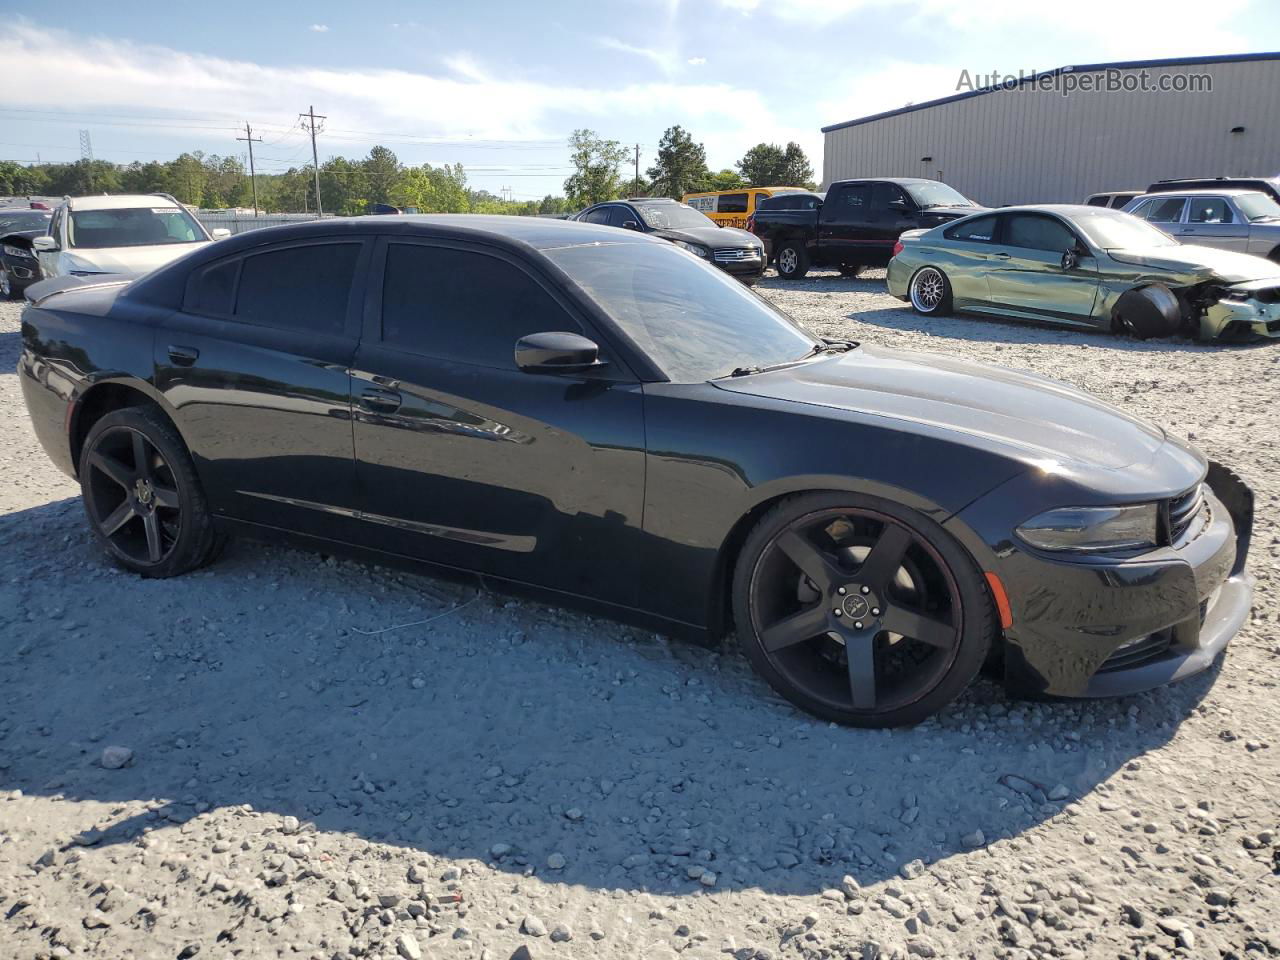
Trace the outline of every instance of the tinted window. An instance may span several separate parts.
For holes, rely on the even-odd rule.
[[[991,242],[994,238],[996,223],[996,216],[984,216],[972,219],[948,229],[944,234],[948,239],[972,242]]]
[[[588,223],[605,224],[608,222],[609,212],[608,208],[604,207],[588,211],[582,215],[581,220]]]
[[[1136,194],[1127,193],[1125,194],[1116,194],[1109,206],[1114,209],[1121,209],[1133,200]]]
[[[769,199],[769,195],[764,193],[754,193],[754,202],[757,209],[765,200]]]
[[[1031,215],[1011,215],[1007,221],[1005,242],[1011,246],[1060,253],[1076,246],[1077,241],[1073,232],[1059,221],[1050,217]]]
[[[747,212],[748,204],[748,193],[735,193],[733,194],[723,194],[719,196],[717,206],[717,212],[722,213],[743,213]]]
[[[388,246],[383,293],[382,317],[384,341],[415,353],[484,366],[514,368],[515,341],[531,333],[554,331],[582,332],[580,327],[543,288],[517,266],[504,260],[476,252],[421,245],[393,244]]]
[[[818,341],[760,297],[723,272],[681,252],[670,244],[604,244],[565,247],[547,251],[547,255],[579,285],[674,382],[697,382],[728,374],[737,367],[765,366],[809,356]]]
[[[871,209],[874,214],[882,214],[887,213],[896,214],[901,211],[889,208],[890,203],[895,200],[906,200],[906,196],[903,190],[895,184],[883,183],[872,184],[871,201]]]
[[[639,222],[637,216],[631,212],[628,208],[616,205],[609,208],[609,215],[608,224],[617,227],[622,227],[626,222],[631,221]]]
[[[1189,199],[1190,207],[1188,217],[1188,222],[1209,224],[1228,223],[1234,222],[1232,213],[1225,199],[1221,198],[1198,198],[1194,197]]]
[[[758,209],[768,210],[789,209],[797,209],[797,199],[793,196],[783,195],[763,199],[757,202]]]
[[[1143,207],[1139,215],[1153,223],[1161,222],[1166,223],[1176,222],[1180,220],[1185,202],[1183,198],[1166,198],[1153,200]]]
[[[1087,205],[1105,207],[1109,205],[1108,202],[1109,199],[1107,195],[1095,195],[1090,197],[1086,200]]]
[[[867,220],[870,195],[870,185],[854,185],[842,189],[837,195],[833,205],[829,200],[824,209],[829,219],[842,222]]]
[[[222,316],[231,314],[237,274],[241,260],[236,259],[206,266],[193,274],[189,283],[184,308],[189,312]]]
[[[236,319],[269,326],[328,334],[343,334],[354,271],[361,245],[354,243],[308,245],[277,250],[246,257],[243,262],[236,301]]]

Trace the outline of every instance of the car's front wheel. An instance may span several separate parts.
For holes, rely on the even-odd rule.
[[[96,540],[119,566],[147,577],[162,578],[182,574],[211,561],[221,543],[189,453],[179,434],[162,412],[153,406],[126,407],[104,415],[90,429],[81,454],[79,472],[85,509]]]
[[[935,522],[916,512],[880,498],[832,492],[789,497],[767,513],[748,536],[735,569],[732,600],[738,637],[752,665],[776,691],[801,708],[829,720],[853,726],[886,727],[918,723],[951,702],[971,682],[985,660],[997,627],[993,604],[979,571],[964,549]]]
[[[909,299],[914,310],[923,315],[944,315],[950,313],[952,306],[952,293],[949,281],[943,272],[933,266],[926,266],[917,271],[912,277],[909,287]]]
[[[806,275],[810,266],[809,256],[802,242],[792,240],[784,242],[778,249],[776,257],[776,266],[779,276],[786,280],[801,279]]]

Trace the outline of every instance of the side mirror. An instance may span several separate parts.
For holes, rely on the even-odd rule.
[[[517,341],[514,354],[516,365],[525,372],[556,373],[571,373],[605,365],[599,358],[599,349],[596,343],[576,333],[564,332],[542,332],[526,336]]]
[[[1063,252],[1061,261],[1062,269],[1068,271],[1076,269],[1079,264],[1079,252],[1074,248],[1070,248]]]
[[[227,228],[217,228],[210,231],[211,236],[213,240],[220,240],[230,236],[232,232]]]
[[[33,250],[40,252],[49,252],[59,250],[56,238],[46,235],[33,238],[32,243]]]
[[[632,220],[627,220],[622,223],[622,227],[625,229],[634,230],[639,230],[640,226],[639,222]]]

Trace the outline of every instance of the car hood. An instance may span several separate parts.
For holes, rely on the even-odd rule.
[[[1203,475],[1204,459],[1192,449],[1168,438],[1161,428],[1068,385],[1032,373],[942,356],[865,346],[840,355],[752,375],[716,380],[715,385],[730,391],[826,407],[848,414],[900,420],[924,431],[961,435],[966,443],[1013,456],[1027,465],[1066,475],[1103,471],[1133,474],[1122,486],[1126,489],[1185,489]],[[1173,464],[1162,459],[1172,454]]]
[[[1119,262],[1143,267],[1152,270],[1185,275],[1188,282],[1199,282],[1205,280],[1217,280],[1228,283],[1237,283],[1261,279],[1280,278],[1280,266],[1263,257],[1193,244],[1180,244],[1175,246],[1115,249],[1108,250],[1110,257]]]
[[[199,241],[191,243],[181,243],[94,249],[72,248],[64,251],[66,271],[81,270],[112,274],[139,276],[165,265],[214,241]]]
[[[750,232],[729,227],[713,227],[704,227],[654,230],[653,235],[669,240],[678,240],[714,248],[759,248],[759,241]]]

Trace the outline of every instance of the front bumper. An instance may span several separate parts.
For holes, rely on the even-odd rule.
[[[1280,338],[1280,303],[1267,303],[1251,298],[1244,301],[1232,301],[1222,300],[1208,306],[1201,316],[1199,338],[1203,340],[1223,339],[1228,340],[1250,340],[1260,338]]]
[[[763,275],[766,265],[766,259],[758,258],[743,260],[723,261],[712,259],[708,261],[718,268],[738,279],[750,280],[758,278]]]
[[[1211,463],[1205,483],[1208,519],[1201,533],[1184,543],[1129,560],[1069,561],[1021,550],[1007,553],[996,566],[1013,603],[1013,624],[1005,633],[1004,663],[1005,683],[1011,693],[1028,696],[1087,697],[1130,695],[1189,677],[1209,668],[1249,617],[1255,580],[1245,569],[1252,523],[1253,494],[1229,469]]]

